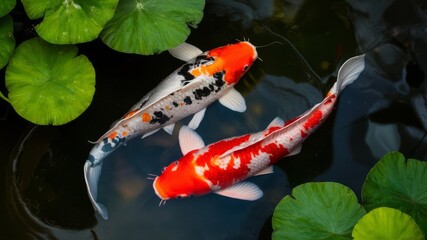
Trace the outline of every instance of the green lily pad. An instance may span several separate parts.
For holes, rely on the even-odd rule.
[[[15,6],[16,4],[16,0],[1,0],[0,3],[0,17],[2,17],[9,13]]]
[[[59,45],[54,45],[46,42],[39,38],[35,38],[24,42],[17,47],[6,70],[6,86],[9,92],[9,99],[16,112],[24,118],[34,123],[44,125],[50,124],[57,125],[66,123],[74,119],[87,109],[91,102],[95,91],[95,72],[92,65],[86,56],[82,55],[77,55],[78,50],[76,46],[70,45],[65,46]]]
[[[0,69],[4,67],[7,63],[9,59],[12,54],[15,47],[15,40],[13,36],[13,22],[12,18],[8,15],[7,16],[1,17],[0,20]]]
[[[400,152],[391,152],[383,157],[369,172],[362,189],[363,205],[368,211],[375,208],[382,206],[390,207],[398,209],[408,214],[414,218],[423,231],[427,233],[427,163],[413,159],[405,160],[405,158]]]
[[[381,207],[373,210],[360,219],[360,220],[354,227],[352,235],[355,240],[387,240],[391,239],[396,240],[423,240],[424,236],[422,231],[413,219],[408,215],[396,209],[385,207]]]
[[[43,21],[38,25],[35,28],[40,37],[49,42],[57,44],[70,44],[86,42],[96,39],[105,25],[113,16],[119,0],[43,0],[22,0],[27,15],[32,19],[44,17]]]
[[[291,196],[289,195],[283,198],[274,211],[272,222],[273,228],[273,232],[272,239],[296,239],[300,240],[309,239],[326,239],[330,240],[335,239],[352,239],[351,235],[353,227],[357,222],[366,212],[358,202],[356,197],[352,190],[342,184],[330,182],[325,183],[309,183],[303,184],[294,188]]]
[[[175,47],[184,41],[190,33],[190,29],[188,25],[195,27],[201,20],[203,16],[204,0],[120,0],[114,17],[105,27],[100,36],[103,42],[111,48],[121,52],[148,55],[160,52]]]

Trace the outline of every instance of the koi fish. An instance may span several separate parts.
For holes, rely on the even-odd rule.
[[[332,111],[339,94],[346,86],[354,81],[364,69],[364,54],[347,60],[339,70],[337,80],[323,101],[316,105],[312,109],[297,117],[286,122],[277,117],[271,122],[265,130],[259,132],[226,139],[205,146],[203,140],[196,132],[185,126],[180,129],[179,138],[181,150],[184,156],[163,169],[161,175],[154,178],[153,187],[156,194],[161,200],[160,205],[169,199],[180,198],[196,195],[201,195],[213,192],[220,195],[243,200],[257,200],[263,196],[263,192],[255,184],[242,181],[252,176],[271,173],[273,170],[272,165],[284,157],[296,154],[300,151],[302,142],[322,124]]]
[[[246,105],[242,96],[233,87],[246,72],[257,58],[256,47],[247,41],[237,43],[220,47],[204,52],[189,44],[185,43],[169,51],[174,57],[187,62],[168,76],[156,87],[146,95],[136,104],[117,122],[102,136],[95,143],[84,166],[84,175],[90,200],[94,208],[104,219],[108,218],[107,209],[97,201],[97,187],[104,158],[128,140],[136,136],[143,135],[142,138],[149,136],[162,128],[171,135],[176,122],[190,115],[195,114],[189,124],[189,128],[196,129],[202,120],[207,106],[217,100],[223,105],[235,111],[242,112],[246,111]]]

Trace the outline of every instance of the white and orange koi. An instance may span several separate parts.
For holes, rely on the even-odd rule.
[[[202,120],[207,106],[217,100],[223,105],[235,111],[244,112],[246,107],[243,97],[233,87],[246,72],[257,58],[256,47],[247,41],[243,41],[204,52],[189,44],[185,43],[169,51],[174,57],[188,62],[172,73],[137,103],[106,133],[98,140],[92,149],[84,166],[84,175],[90,199],[94,208],[104,219],[108,218],[107,210],[103,205],[97,202],[97,186],[101,172],[103,159],[122,144],[133,137],[141,135],[145,137],[150,135],[162,128],[167,132],[171,134],[177,121],[195,113],[188,126],[195,130]]]
[[[364,55],[351,58],[346,61],[339,70],[336,82],[323,101],[305,113],[293,119],[286,122],[276,117],[264,131],[226,139],[205,146],[200,136],[188,127],[181,127],[179,135],[180,145],[184,156],[164,169],[160,176],[154,178],[153,187],[155,192],[161,200],[160,204],[170,199],[206,194],[211,192],[233,198],[245,200],[257,200],[264,194],[255,184],[242,181],[249,177],[273,172],[272,165],[284,157],[299,153],[302,142],[322,124],[332,111],[338,96],[345,86],[353,82],[364,69]]]

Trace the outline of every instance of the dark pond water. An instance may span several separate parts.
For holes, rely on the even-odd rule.
[[[345,89],[334,112],[321,128],[306,141],[300,154],[283,159],[275,168],[275,174],[251,178],[266,194],[260,201],[246,202],[213,195],[171,201],[159,208],[159,200],[152,189],[148,174],[158,174],[162,168],[181,156],[175,132],[172,137],[161,131],[143,140],[135,138],[109,156],[105,161],[99,185],[99,199],[109,208],[110,218],[107,222],[94,212],[87,196],[83,176],[83,165],[92,146],[87,140],[95,140],[107,130],[109,126],[162,79],[182,64],[167,53],[151,56],[140,56],[116,53],[97,41],[79,46],[81,52],[89,57],[97,72],[97,90],[92,104],[84,114],[69,124],[60,127],[36,126],[23,120],[5,102],[0,102],[0,154],[1,158],[0,167],[0,239],[264,239],[271,239],[271,216],[276,205],[296,185],[310,181],[335,181],[349,186],[358,194],[368,171],[382,155],[392,150],[397,150],[412,158],[427,160],[427,110],[425,101],[427,97],[427,4],[423,1],[393,0],[377,2],[370,1],[264,0],[233,1],[229,0],[207,1],[204,20],[190,35],[188,42],[204,50],[246,39],[259,46],[276,41],[284,42],[258,49],[260,58],[236,87],[244,96],[249,110],[242,114],[233,112],[216,103],[210,106],[198,131],[207,144],[228,137],[261,130],[275,117],[290,119],[302,113],[321,100],[334,81],[334,75],[342,62],[353,55],[367,53],[366,69],[355,83]],[[293,43],[294,48],[272,32],[285,37]]]

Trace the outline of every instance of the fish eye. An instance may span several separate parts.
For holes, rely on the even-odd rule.
[[[166,169],[166,167],[165,167],[161,170],[162,174]]]
[[[175,161],[174,164],[177,165],[179,164],[179,161]]]
[[[245,65],[244,68],[245,71],[248,70],[248,65]]]

